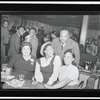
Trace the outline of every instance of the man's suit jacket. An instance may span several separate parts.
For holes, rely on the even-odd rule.
[[[80,59],[80,54],[79,47],[78,43],[73,40],[69,38],[66,43],[63,49],[62,49],[60,40],[58,39],[60,38],[57,38],[52,41],[55,52],[55,54],[60,56],[62,60],[64,56],[64,52],[69,49],[72,49],[74,51],[75,55],[75,62],[78,66]]]
[[[38,44],[38,38],[35,36],[33,37],[29,40],[29,42],[32,46],[32,54],[35,58],[36,57]]]
[[[16,33],[14,34],[13,34],[10,40],[10,46],[8,56],[12,56],[10,57],[18,55],[20,51],[20,44],[21,46],[20,41],[20,36]]]
[[[3,44],[8,44],[9,42],[9,30],[4,28],[5,27],[1,27],[1,37],[3,41],[2,40]]]

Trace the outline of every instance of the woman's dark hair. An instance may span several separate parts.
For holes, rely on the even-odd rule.
[[[31,51],[30,53],[32,53],[32,45],[28,42],[24,42],[21,46],[21,54],[22,52],[22,48],[25,46],[29,46]]]
[[[70,52],[72,55],[74,59],[75,57],[75,55],[72,49],[69,49],[65,51],[64,54],[67,54],[65,53]]]
[[[50,43],[46,45],[43,50],[43,54],[45,57],[45,53],[44,52],[48,46],[52,46],[52,44]]]

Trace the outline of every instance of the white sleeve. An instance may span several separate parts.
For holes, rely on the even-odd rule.
[[[41,72],[40,71],[40,64],[39,66],[38,62],[36,62],[35,75],[35,77],[36,81],[41,82],[43,82],[43,76]]]
[[[52,85],[54,81],[55,82],[57,80],[60,68],[61,68],[61,60],[59,56],[55,56],[54,62],[53,65],[54,63],[53,73],[49,79],[49,80],[46,84]]]
[[[79,76],[79,72],[78,68],[73,68],[75,69],[72,69],[70,73],[67,77],[72,80],[74,80],[78,78]]]

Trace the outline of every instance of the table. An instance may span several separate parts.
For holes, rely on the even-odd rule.
[[[38,82],[38,84],[36,85],[32,84],[32,80],[29,80],[25,79],[25,81],[23,85],[21,86],[23,87],[17,87],[17,88],[10,86],[6,83],[5,82],[2,86],[2,89],[46,89],[43,84],[43,83]],[[18,79],[18,74],[13,72],[12,73],[11,75],[14,75],[16,77],[13,79]],[[1,83],[2,82],[10,81],[10,80],[1,79]]]

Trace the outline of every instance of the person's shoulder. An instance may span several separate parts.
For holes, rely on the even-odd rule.
[[[12,34],[11,39],[12,41],[12,39],[16,39],[17,35],[16,33],[14,34]]]
[[[66,71],[67,70],[68,72],[66,65],[62,65],[60,69],[60,71]]]
[[[78,43],[72,39],[70,37],[69,40],[73,45],[78,45]]]
[[[11,36],[13,37],[17,37],[18,36],[17,33],[16,33]]]
[[[59,38],[56,38],[51,41],[53,42],[59,42]]]
[[[72,70],[75,70],[73,71],[77,70],[78,72],[78,67],[74,65],[71,65]]]
[[[11,57],[16,60],[21,58],[22,56],[22,54],[16,54],[18,55]]]

